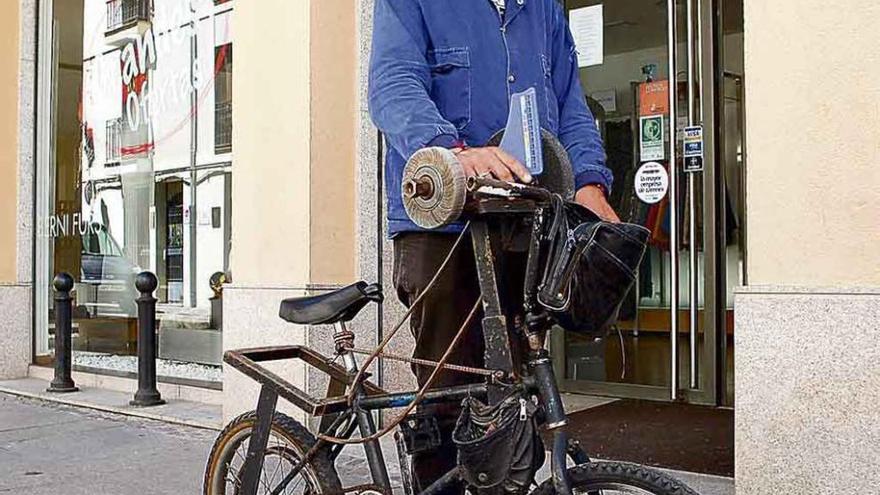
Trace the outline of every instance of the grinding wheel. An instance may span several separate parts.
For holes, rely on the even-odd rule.
[[[417,226],[427,229],[432,229],[449,224],[458,219],[463,210],[467,193],[465,175],[459,162],[452,151],[439,147],[422,148],[412,155],[405,166],[401,183],[401,191],[404,207],[409,217]]]
[[[573,169],[567,152],[561,142],[549,130],[541,129],[542,152],[544,167],[543,173],[537,177],[537,185],[543,187],[551,192],[559,194],[566,200],[572,200],[575,194]],[[486,146],[499,146],[504,133],[503,129],[492,135]]]

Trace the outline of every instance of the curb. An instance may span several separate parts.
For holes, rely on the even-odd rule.
[[[188,420],[132,409],[117,407],[100,405],[74,400],[64,398],[60,396],[48,396],[9,388],[0,386],[0,392],[15,396],[76,407],[94,410],[126,416],[152,420],[167,423],[214,431],[220,431],[222,426]]]

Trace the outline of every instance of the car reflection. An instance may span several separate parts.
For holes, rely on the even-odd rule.
[[[81,229],[82,234],[81,268],[80,280],[76,288],[76,301],[79,313],[85,312],[85,316],[92,318],[103,317],[136,317],[135,299],[137,295],[134,280],[140,268],[125,257],[123,251],[104,225],[97,223],[91,223],[88,228]]]

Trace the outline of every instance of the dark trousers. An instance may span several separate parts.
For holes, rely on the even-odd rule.
[[[480,290],[471,240],[467,235],[462,241],[435,285],[418,304],[411,316],[410,327],[415,340],[414,357],[438,361],[447,350],[456,333],[480,295]],[[459,235],[451,234],[414,232],[398,235],[393,241],[394,257],[393,280],[398,297],[403,304],[410,307],[432,279]],[[460,404],[451,403],[420,409],[424,412],[437,416],[443,444],[434,451],[415,454],[412,460],[414,476],[421,490],[456,466],[456,449],[451,440],[451,434],[460,411]],[[496,271],[499,276],[498,285],[508,323],[511,326],[521,312],[524,256],[506,255],[496,261]],[[448,362],[482,368],[484,360],[484,344],[481,326],[482,307],[471,322]],[[431,386],[436,388],[480,382],[484,377],[444,369]],[[413,371],[421,387],[433,371],[431,367],[413,366]]]

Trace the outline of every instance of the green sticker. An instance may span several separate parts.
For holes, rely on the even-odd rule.
[[[663,115],[640,117],[640,151],[641,161],[665,160],[664,132]]]

